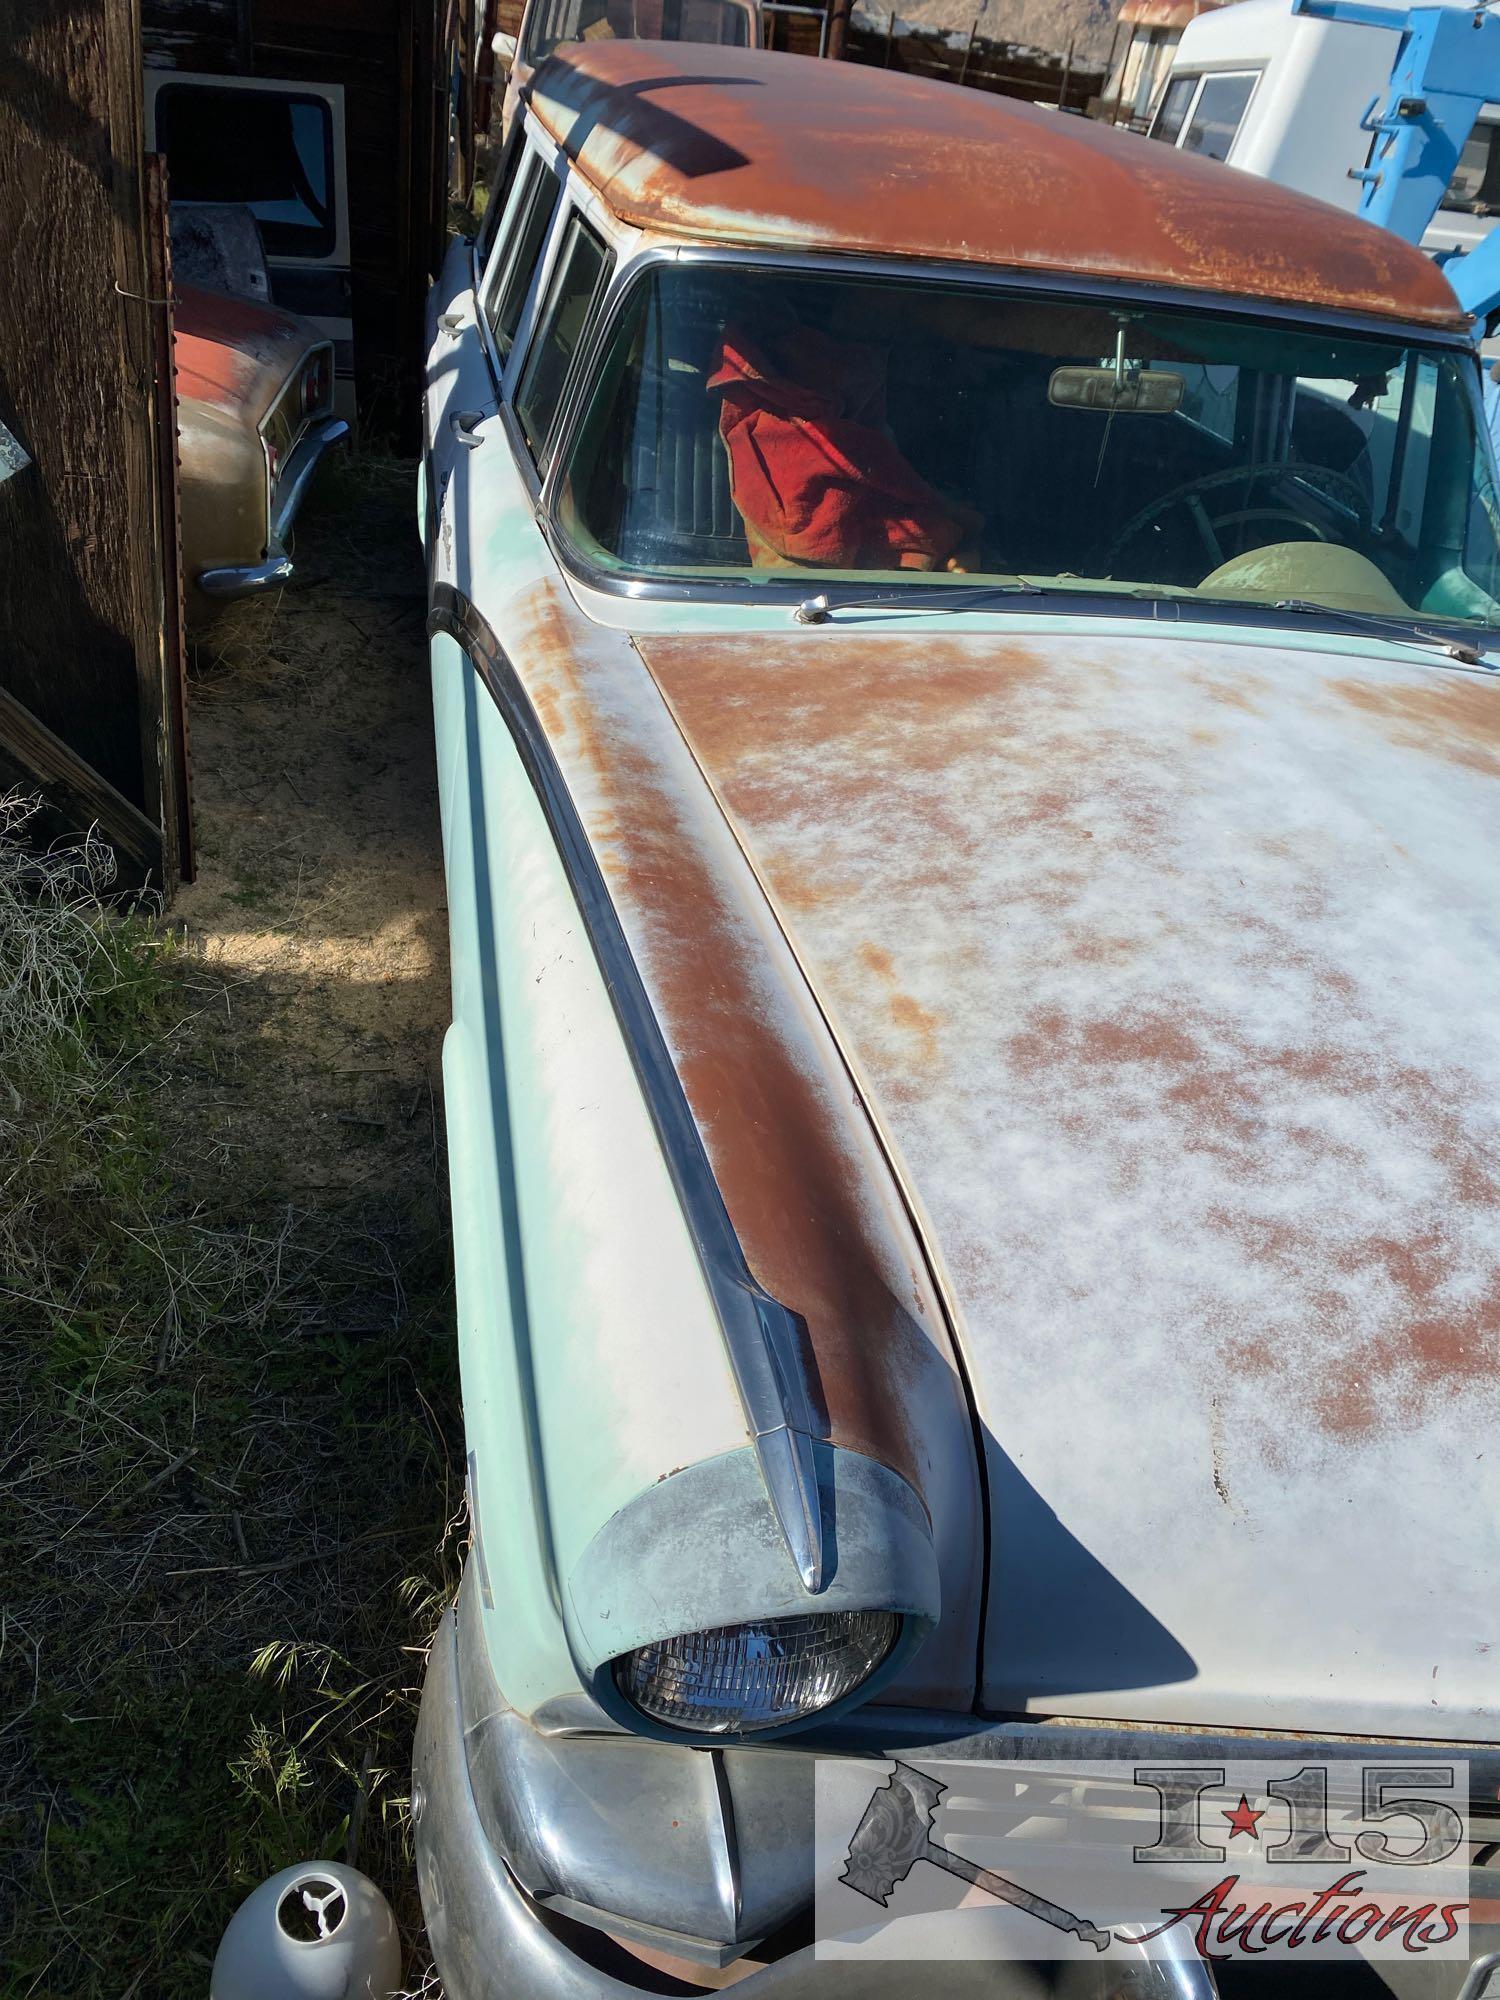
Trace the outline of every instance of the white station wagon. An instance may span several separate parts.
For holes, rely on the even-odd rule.
[[[448,2000],[577,2000],[744,1985],[747,1995],[1459,1993],[1465,1962],[1271,1970],[1179,1952],[1088,1968],[1069,1946],[1028,1964],[830,1958],[812,1943],[814,1753],[878,1760],[1225,1759],[1466,1761],[1474,1820],[1470,1957],[1479,1957],[1500,1777],[1500,682],[1498,515],[1472,331],[1441,274],[1409,246],[1331,208],[1106,128],[914,78],[745,50],[621,41],[560,50],[528,85],[478,242],[455,245],[433,299],[422,498],[454,983],[444,1062],[473,1543],[428,1669],[413,1792],[420,1886]]]

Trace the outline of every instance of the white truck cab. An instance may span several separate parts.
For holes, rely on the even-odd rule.
[[[1184,29],[1150,135],[1354,211],[1359,205],[1362,184],[1352,175],[1367,163],[1372,136],[1361,122],[1377,96],[1384,94],[1397,48],[1397,36],[1381,28],[1331,22],[1293,13],[1292,0],[1240,0],[1237,4],[1202,15]],[[1480,115],[1441,207],[1422,243],[1433,254],[1472,249],[1489,231],[1500,208],[1500,105],[1491,105]]]

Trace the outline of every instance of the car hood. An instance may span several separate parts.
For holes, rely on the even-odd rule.
[[[983,1701],[989,1708],[1241,1727],[1487,1739],[1494,1736],[1500,1651],[1495,1420],[1500,1411],[1500,686],[1480,672],[1421,661],[1150,637],[915,637],[885,621],[738,639],[641,638],[636,643],[763,884],[865,1096],[942,1281],[986,1440],[991,1547]]]

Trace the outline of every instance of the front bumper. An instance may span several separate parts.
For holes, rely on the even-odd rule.
[[[313,473],[325,450],[348,436],[350,427],[345,420],[332,416],[310,426],[290,453],[277,493],[277,503],[264,559],[252,565],[214,565],[200,570],[195,579],[196,587],[207,597],[222,599],[247,596],[284,585],[292,576],[293,564],[284,547]]]
[[[698,1982],[665,1985],[604,1932],[541,1903],[524,1889],[476,1801],[465,1744],[457,1619],[450,1612],[433,1641],[416,1736],[412,1803],[418,1878],[429,1938],[448,2000],[636,2000],[636,1996],[694,1990]],[[758,2000],[911,2000],[914,1968],[903,1961],[820,1960],[809,1943],[766,1965],[736,1967],[735,1993]],[[1051,1989],[1044,1966],[956,1960],[941,1965],[941,2000],[1041,2000]],[[1198,1966],[1155,1961],[1135,1975],[1115,1964],[1110,1992],[1168,2000],[1212,2000],[1214,1986]],[[721,1983],[706,1970],[701,1976],[706,1987]]]

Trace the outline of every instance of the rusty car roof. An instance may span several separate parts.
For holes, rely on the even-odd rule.
[[[623,222],[651,231],[743,244],[932,259],[1283,302],[1458,331],[1469,323],[1447,281],[1427,257],[1388,231],[1259,178],[1099,123],[948,84],[857,65],[700,44],[604,42],[560,50],[539,69],[528,90],[533,112]]]

